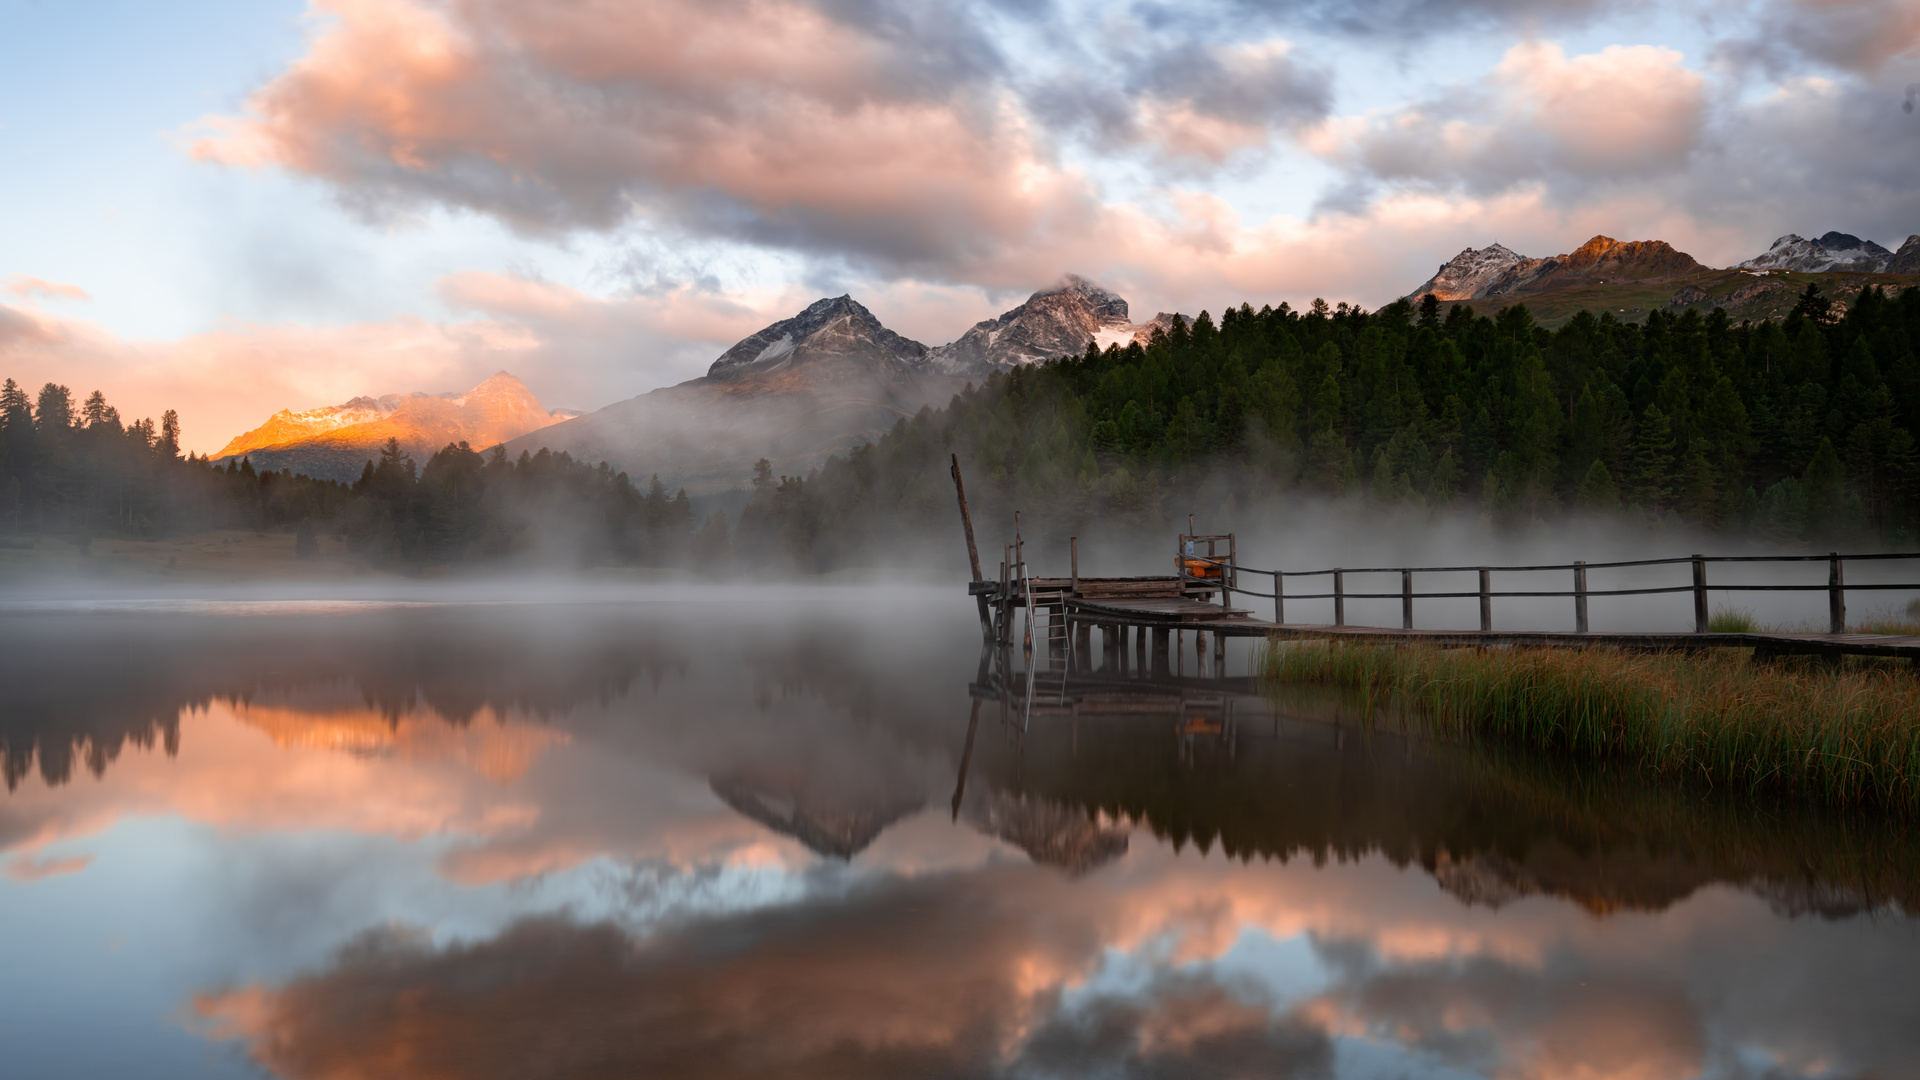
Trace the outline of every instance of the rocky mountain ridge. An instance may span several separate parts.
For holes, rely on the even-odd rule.
[[[931,350],[928,357],[934,369],[949,375],[979,377],[998,370],[1084,352],[1088,343],[1125,345],[1136,340],[1145,343],[1155,325],[1164,326],[1174,315],[1163,313],[1155,317],[1158,322],[1136,325],[1130,321],[1128,301],[1087,280],[1069,273],[1055,288],[1034,292],[1027,301],[993,319],[981,320],[952,342]]]
[[[1920,273],[1920,235],[1910,235],[1897,252],[1850,234],[1831,231],[1815,239],[1807,239],[1795,234],[1788,234],[1775,240],[1767,252],[1737,264],[1737,268],[1823,273],[1838,272],[1891,273]]]
[[[1482,250],[1468,248],[1440,267],[1434,276],[1407,296],[1417,301],[1430,292],[1443,302],[1503,297],[1515,297],[1574,284],[1608,284],[1670,280],[1708,269],[1689,256],[1663,241],[1620,241],[1597,235],[1572,252],[1546,258],[1522,257],[1498,244]]]
[[[871,440],[923,407],[943,405],[967,384],[1022,365],[1084,352],[1088,346],[1143,342],[1181,316],[1166,312],[1143,324],[1132,323],[1126,300],[1084,278],[1068,274],[1056,287],[1035,292],[1026,301],[993,319],[980,321],[953,342],[933,349],[890,330],[852,296],[819,299],[797,314],[769,325],[726,349],[701,377],[620,402],[571,422],[524,435],[506,444],[509,454],[544,448],[660,475],[670,487],[686,486],[693,494],[736,487],[752,474],[754,462],[766,457],[780,474],[802,474],[830,456]]]

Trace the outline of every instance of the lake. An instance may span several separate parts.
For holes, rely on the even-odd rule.
[[[1348,696],[1299,688],[1264,695],[1244,679],[1142,678],[1120,671],[1037,679],[1033,708],[997,697],[970,603],[958,589],[661,586],[570,591],[561,602],[423,591],[414,599],[16,600],[0,606],[0,1060],[19,1077],[892,1077],[1375,1076],[1920,1077],[1920,847],[1911,823],[1647,784],[1612,769],[1494,747],[1434,745]],[[1233,642],[1227,675],[1245,676],[1250,645]]]

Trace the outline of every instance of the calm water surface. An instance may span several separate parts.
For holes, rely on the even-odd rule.
[[[1093,1076],[1920,1077],[1920,845],[1906,825],[1665,790],[1520,754],[1430,746],[1328,694],[1250,695],[1243,684],[1097,677],[1050,689],[1029,721],[983,686],[972,609],[956,590],[674,590],[581,603],[46,603],[0,605],[0,1063],[19,1077],[748,1077]]]

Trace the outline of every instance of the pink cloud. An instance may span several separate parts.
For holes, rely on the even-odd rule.
[[[49,299],[90,300],[90,295],[83,289],[76,285],[50,281],[26,275],[11,275],[0,286],[0,292],[22,299],[44,298]]]

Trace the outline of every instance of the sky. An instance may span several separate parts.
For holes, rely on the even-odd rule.
[[[1920,0],[1556,0],[1205,0],[1108,3],[908,0],[0,0],[0,377],[103,391],[128,419],[178,409],[186,448],[209,452],[281,408],[310,409],[366,394],[463,391],[500,369],[515,373],[549,406],[589,410],[699,375],[727,345],[821,297],[850,293],[901,334],[939,345],[1072,271],[1126,296],[1136,315],[1327,299],[1377,307],[1410,290],[1461,249],[1499,242],[1527,256],[1565,253],[1594,235],[1667,241],[1713,267],[1759,255],[1777,236],[1843,230],[1895,248],[1920,225]]]

